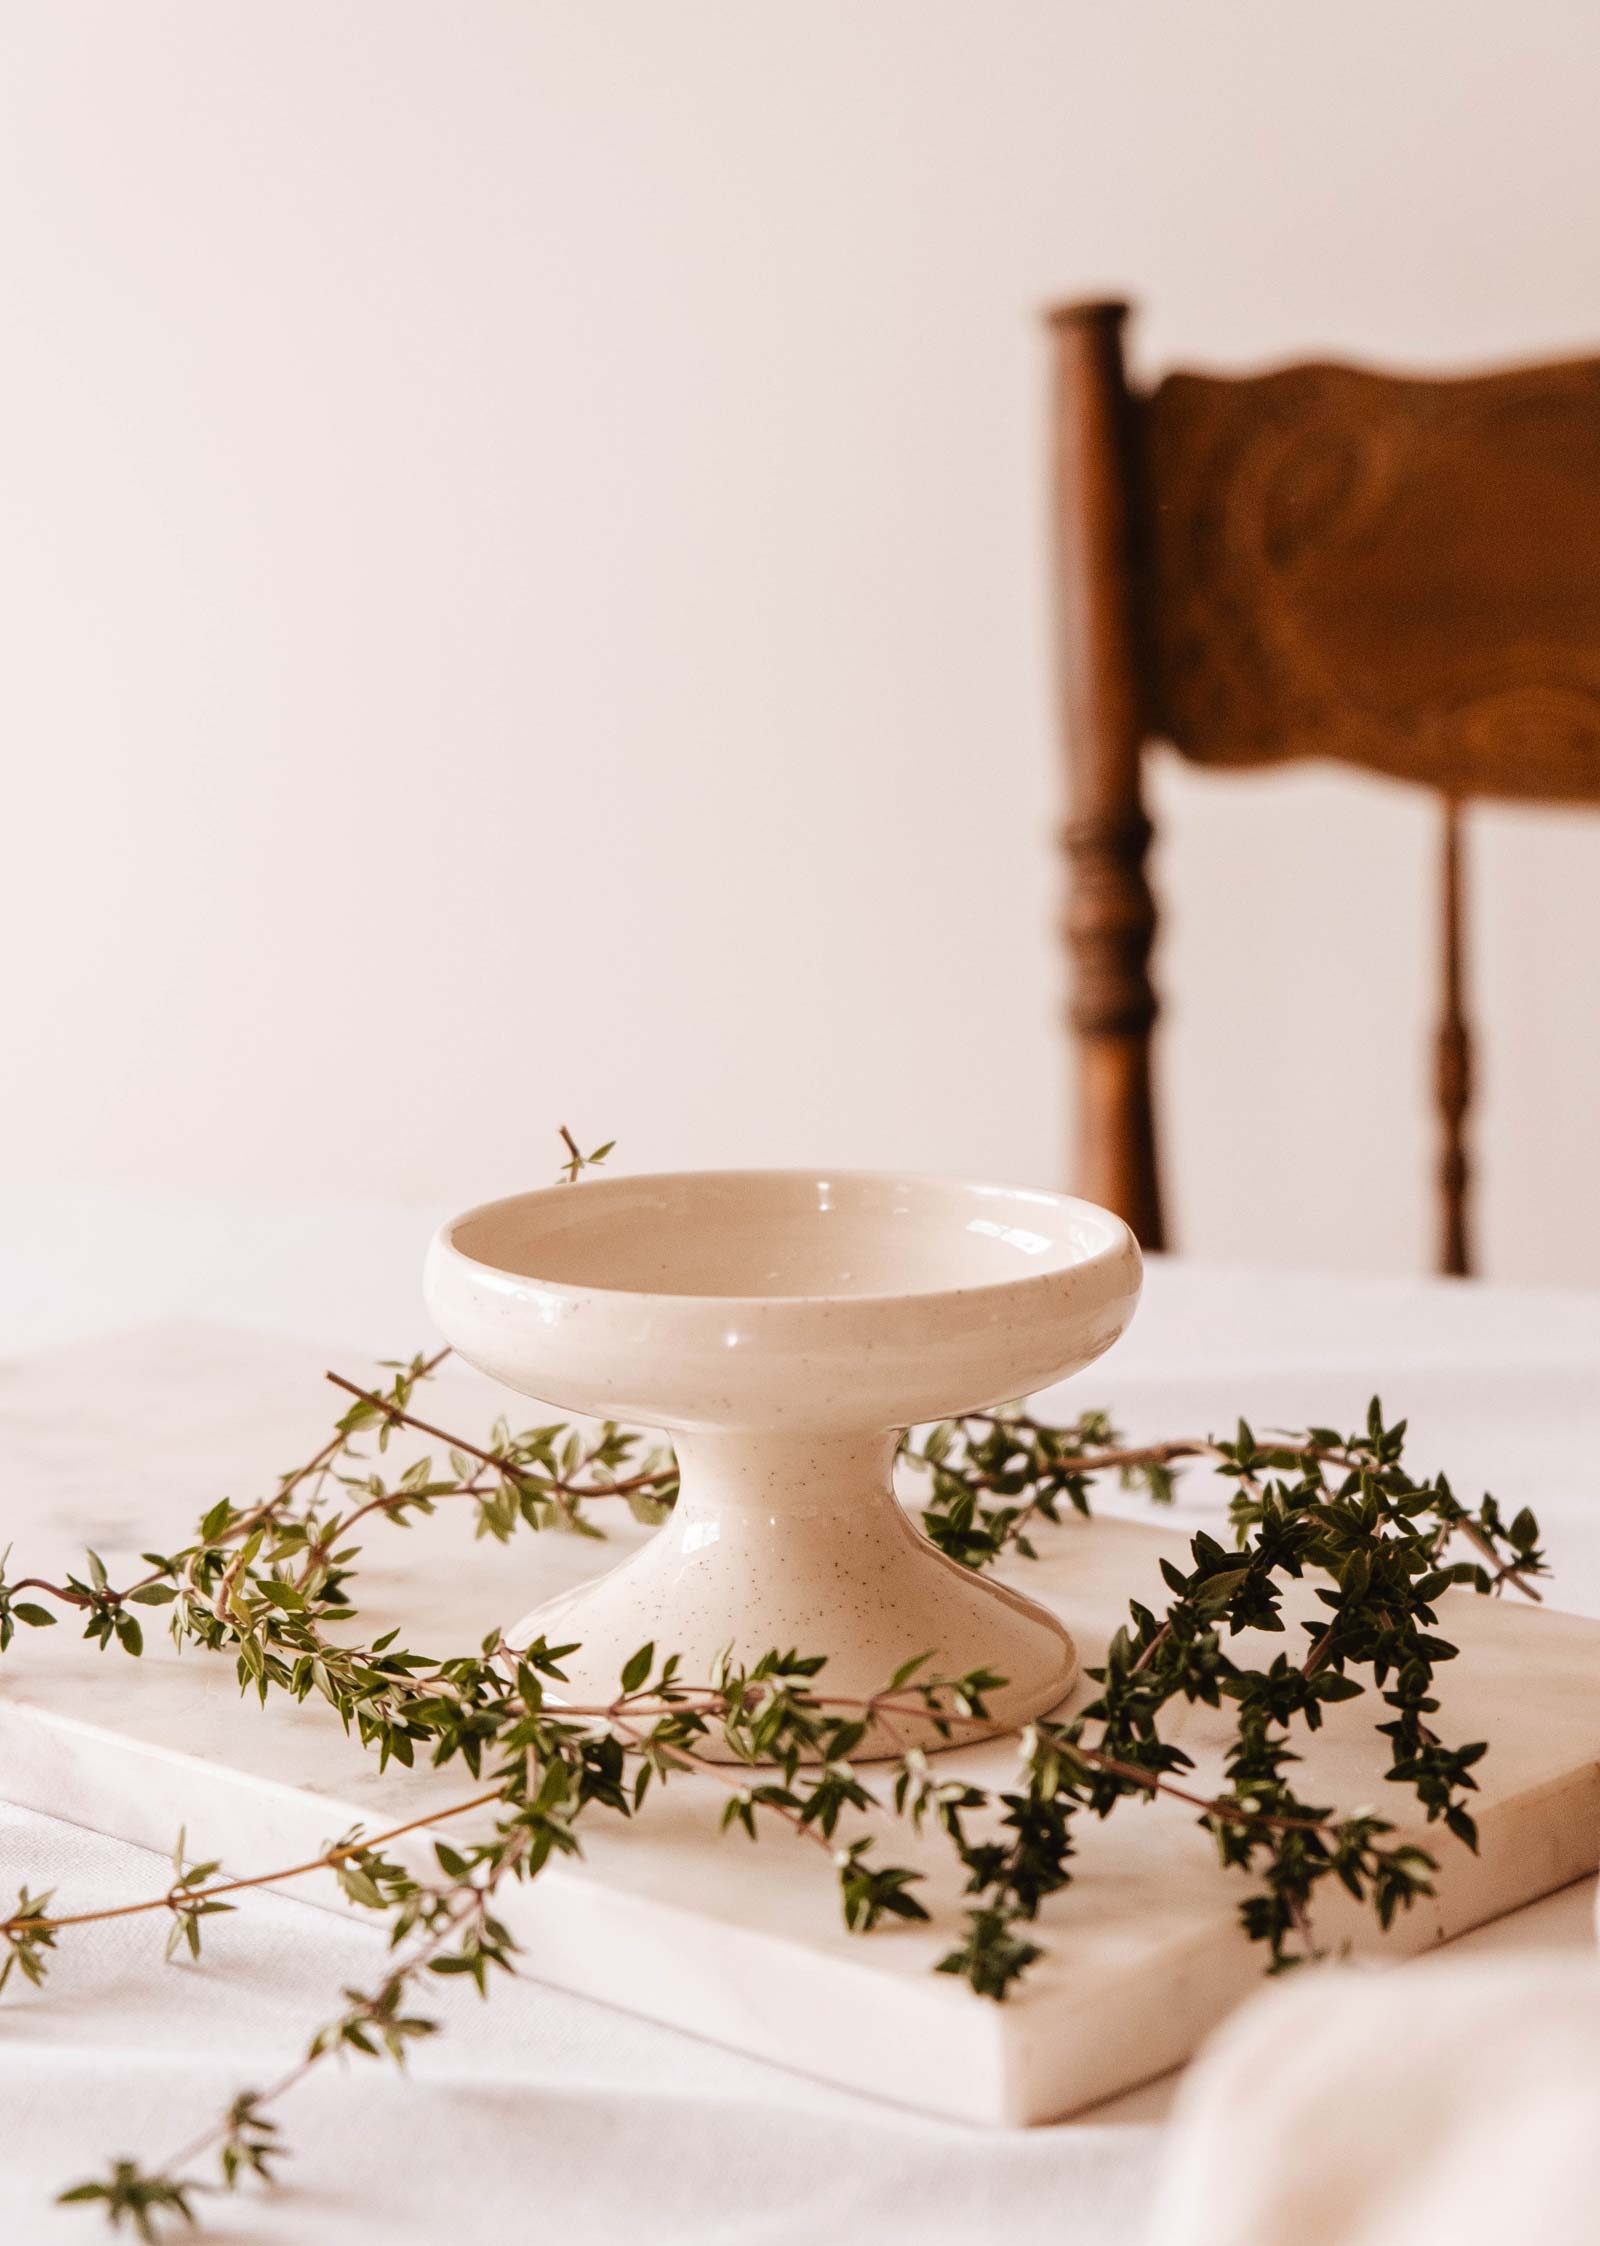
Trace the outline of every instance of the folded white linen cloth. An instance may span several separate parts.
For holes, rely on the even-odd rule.
[[[1600,2236],[1600,1959],[1534,1955],[1395,1971],[1340,1966],[1303,1970],[1254,1997],[1206,2046],[1181,2090],[1148,2236],[1151,2246],[1544,2246],[1592,2246]]]

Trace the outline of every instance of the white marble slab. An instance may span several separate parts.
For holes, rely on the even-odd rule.
[[[814,1849],[776,1830],[758,1848],[715,1832],[722,1791],[710,1780],[677,1782],[632,1831],[596,1823],[580,1865],[556,1867],[506,1909],[534,1976],[829,2080],[977,2122],[1030,2123],[1074,2112],[1175,2065],[1258,1976],[1261,1956],[1236,1933],[1237,1881],[1220,1873],[1189,1812],[1164,1801],[1083,1831],[1077,1880],[1040,1915],[1047,1956],[1016,1999],[997,2008],[929,1969],[956,1927],[961,1902],[938,1851],[895,1834],[894,1858],[928,1863],[936,1924],[851,1938],[842,1929],[830,1873]],[[171,1653],[155,1611],[142,1664],[83,1645],[68,1628],[22,1634],[0,1673],[0,1795],[118,1836],[167,1848],[183,1823],[192,1848],[242,1872],[296,1859],[358,1819],[374,1830],[472,1791],[460,1772],[378,1773],[322,1708],[240,1702],[228,1662]],[[90,1541],[118,1573],[142,1548],[181,1542],[199,1511],[222,1493],[246,1502],[316,1445],[331,1418],[319,1351],[279,1337],[203,1327],[143,1331],[0,1367],[0,1488],[7,1494],[4,1528],[31,1572],[51,1573]],[[1465,1651],[1443,1676],[1441,1727],[1449,1737],[1488,1737],[1478,1859],[1447,1843],[1439,1896],[1402,1920],[1383,1950],[1396,1957],[1433,1945],[1593,1870],[1600,1845],[1600,1624],[1458,1594],[1446,1623]],[[367,1548],[363,1630],[403,1623],[407,1643],[440,1654],[474,1644],[490,1626],[621,1556],[642,1532],[628,1525],[609,1546],[550,1536],[501,1548],[475,1542],[450,1513],[406,1533],[377,1528]],[[1156,1596],[1156,1559],[1176,1532],[1110,1520],[1065,1529],[1017,1579],[1056,1606],[1093,1659],[1132,1595]],[[1342,1807],[1385,1803],[1381,1760],[1364,1722],[1347,1705],[1311,1747],[1310,1783]],[[499,1400],[476,1375],[449,1368],[433,1389],[430,1416],[468,1432],[487,1423]],[[1216,1771],[1219,1719],[1200,1709],[1174,1721],[1204,1780]],[[949,1758],[984,1784],[1004,1778],[1009,1751],[999,1742]],[[1364,1917],[1323,1909],[1324,1934],[1376,1947]]]

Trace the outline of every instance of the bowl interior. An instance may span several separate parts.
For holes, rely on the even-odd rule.
[[[497,1202],[468,1213],[448,1229],[452,1247],[483,1266],[559,1286],[669,1296],[808,1299],[932,1293],[1005,1284],[1079,1264],[1116,1249],[1126,1236],[1119,1221],[1088,1203],[1045,1192],[874,1172],[730,1171],[587,1180]]]

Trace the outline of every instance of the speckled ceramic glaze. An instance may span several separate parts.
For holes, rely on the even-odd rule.
[[[1134,1311],[1142,1278],[1139,1251],[1123,1222],[1090,1203],[1044,1192],[882,1173],[731,1171],[585,1180],[484,1205],[443,1226],[429,1250],[425,1291],[438,1327],[466,1359],[511,1387],[560,1409],[670,1429],[683,1473],[678,1507],[649,1545],[613,1572],[530,1613],[509,1636],[581,1642],[567,1666],[574,1700],[610,1700],[623,1663],[645,1640],[682,1655],[685,1677],[703,1677],[724,1646],[749,1659],[774,1646],[828,1654],[823,1690],[865,1698],[913,1654],[948,1672],[986,1663],[1009,1680],[993,1697],[994,1730],[1010,1729],[1057,1704],[1078,1669],[1071,1638],[1043,1607],[946,1559],[921,1535],[892,1495],[892,1462],[901,1429],[1033,1392],[1086,1365],[1116,1341]],[[925,1722],[900,1718],[871,1743],[878,1753],[938,1742]]]

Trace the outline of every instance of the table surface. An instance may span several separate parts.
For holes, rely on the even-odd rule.
[[[1068,2209],[1075,2246],[1138,2239],[1172,2085],[1155,2084],[1072,2124],[1025,2133],[982,2133],[901,2114],[578,2000],[527,1984],[500,1990],[488,2007],[444,1991],[449,2032],[423,2048],[406,2081],[379,2069],[319,2079],[282,2116],[299,2155],[280,2194],[207,2212],[214,2236],[243,2241],[486,2241],[525,2219],[590,2240],[796,2241],[856,2235],[935,2246],[1007,2232],[1021,2246],[1061,2236]],[[1211,1431],[1244,1410],[1257,1426],[1357,1422],[1374,1390],[1411,1418],[1415,1458],[1539,1513],[1556,1572],[1554,1603],[1600,1614],[1600,1295],[1430,1281],[1362,1281],[1155,1260],[1131,1335],[1069,1392],[1073,1404],[1105,1403],[1132,1436]],[[379,1953],[376,1933],[280,1895],[259,1895],[227,1922],[204,1968],[159,1967],[160,1938],[141,1920],[103,1926],[68,1947],[45,1989],[0,2006],[0,2101],[11,2123],[0,2151],[0,2234],[22,2241],[70,2235],[86,2218],[48,2212],[48,2194],[116,2152],[169,2155],[222,2095],[280,2073],[336,1988],[369,1978]],[[195,1318],[312,1338],[352,1355],[400,1355],[427,1335],[416,1280],[429,1212],[300,1205],[289,1208],[106,1194],[36,1196],[0,1214],[0,1412],[20,1354],[154,1321]],[[0,1891],[52,1885],[81,1909],[159,1887],[159,1859],[60,1822],[0,1807]],[[1591,1881],[1453,1945],[1506,1952],[1593,1943]],[[28,1493],[10,1489],[1,1539],[26,1550]],[[1198,1520],[1212,1502],[1196,1483],[1182,1504]]]

